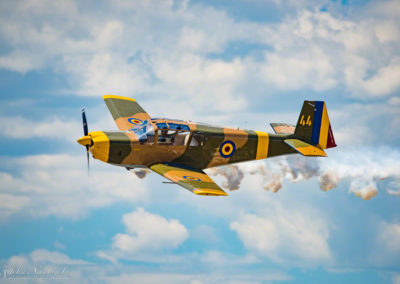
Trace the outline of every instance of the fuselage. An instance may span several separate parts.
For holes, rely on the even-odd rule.
[[[292,137],[292,134],[269,134],[265,132],[224,127],[220,127],[187,121],[157,118],[153,118],[145,121],[140,121],[132,128],[126,131],[95,131],[88,134],[93,139],[89,149],[94,158],[108,163],[129,168],[140,167],[148,167],[159,162],[184,165],[191,168],[201,169],[234,163],[262,159],[275,156],[296,153],[293,149],[283,142],[283,140]]]

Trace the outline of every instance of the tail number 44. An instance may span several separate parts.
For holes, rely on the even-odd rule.
[[[308,125],[306,126],[311,126],[312,122],[311,124],[311,117],[309,114],[306,121],[304,118],[304,115],[302,115],[300,122],[301,125],[303,126]]]

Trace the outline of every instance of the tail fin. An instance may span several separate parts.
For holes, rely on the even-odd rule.
[[[335,147],[337,146],[335,142],[326,107],[325,102],[321,101],[304,101],[303,105],[295,130],[294,134],[301,139],[306,142],[312,145],[319,145],[323,149]]]

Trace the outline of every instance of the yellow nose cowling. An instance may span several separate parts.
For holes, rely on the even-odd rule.
[[[76,141],[83,146],[86,146],[89,145],[89,147],[92,143],[92,138],[89,136],[84,136],[80,138]]]
[[[104,162],[108,162],[110,147],[110,141],[107,135],[102,131],[96,131],[89,133],[89,134],[93,142],[91,149],[92,154],[95,159],[98,159]]]

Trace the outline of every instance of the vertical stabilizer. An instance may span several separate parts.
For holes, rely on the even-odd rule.
[[[334,140],[333,132],[331,127],[325,102],[321,101],[304,101],[303,105],[295,130],[294,134],[301,139],[306,142],[314,146],[319,145],[323,149],[329,148],[336,147],[335,138]]]

